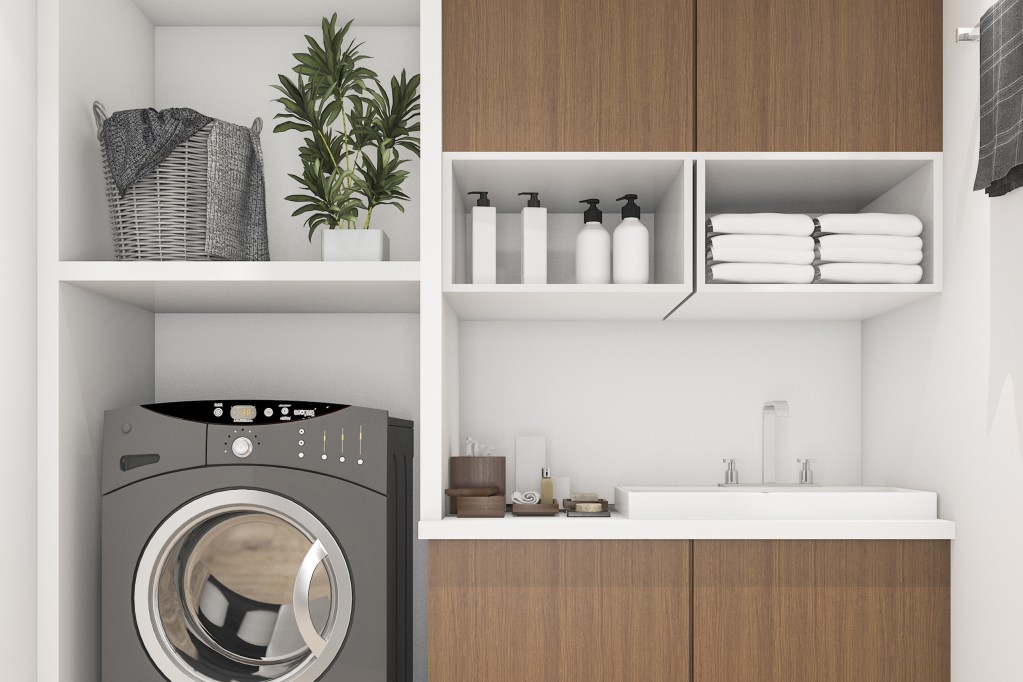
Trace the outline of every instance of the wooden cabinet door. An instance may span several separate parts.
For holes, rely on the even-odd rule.
[[[693,548],[694,682],[940,682],[950,680],[950,589],[949,543],[945,541],[696,541]]]
[[[690,541],[461,541],[430,541],[429,546],[429,679],[447,682],[564,682],[571,679],[589,682],[685,682],[690,677]]]
[[[697,0],[697,148],[702,151],[940,151],[942,147],[942,2],[938,0]]]
[[[693,149],[693,0],[443,0],[443,146],[445,151],[687,151]]]

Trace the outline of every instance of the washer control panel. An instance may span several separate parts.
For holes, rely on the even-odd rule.
[[[189,421],[211,424],[250,424],[257,425],[286,423],[316,418],[343,411],[351,406],[327,403],[263,400],[244,400],[242,401],[185,401],[147,405],[143,407],[159,414]]]

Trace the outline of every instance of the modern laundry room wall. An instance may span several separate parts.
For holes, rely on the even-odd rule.
[[[156,316],[155,390],[157,401],[226,398],[319,400],[386,409],[394,416],[419,422],[419,316],[414,314],[160,314]],[[426,541],[414,543],[415,680],[426,680]],[[415,516],[418,523],[419,466],[415,468]],[[419,432],[416,428],[415,453],[419,458]]]

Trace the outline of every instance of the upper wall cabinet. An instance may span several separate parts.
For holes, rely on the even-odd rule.
[[[697,0],[697,149],[701,151],[940,151],[942,147],[942,6],[940,0]]]
[[[449,151],[689,151],[694,148],[693,109],[694,0],[443,0],[443,56],[444,150]]]

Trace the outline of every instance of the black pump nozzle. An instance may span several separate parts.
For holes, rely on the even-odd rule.
[[[589,204],[589,206],[584,213],[584,223],[594,222],[598,223],[602,223],[602,213],[598,207],[599,199],[592,198],[578,202],[585,204]]]
[[[641,218],[641,208],[634,202],[639,197],[635,194],[627,194],[622,197],[618,198],[617,201],[627,201],[627,203],[621,208],[622,219],[631,218]]]
[[[466,193],[469,195],[479,195],[476,206],[484,207],[488,207],[491,205],[488,196],[488,192],[484,191],[471,191]]]
[[[530,197],[527,203],[527,207],[540,207],[539,192],[521,192],[518,196],[526,195]]]

